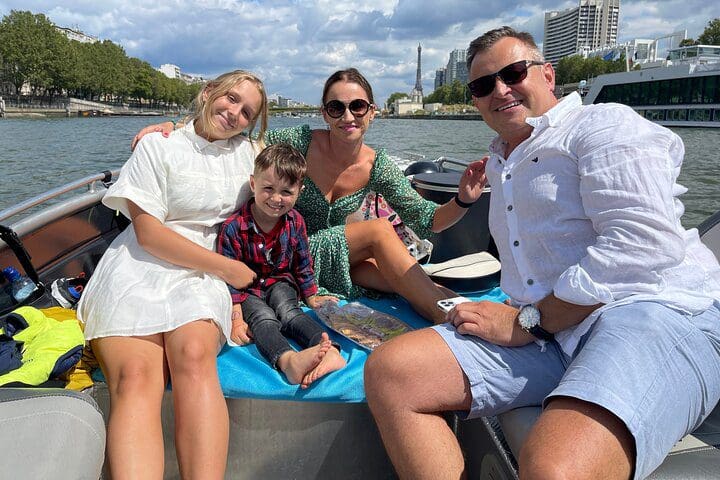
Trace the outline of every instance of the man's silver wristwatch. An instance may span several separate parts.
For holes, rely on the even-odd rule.
[[[522,329],[540,340],[550,341],[554,339],[554,335],[544,329],[540,326],[541,318],[541,312],[535,305],[526,305],[521,307],[518,316],[518,322]]]

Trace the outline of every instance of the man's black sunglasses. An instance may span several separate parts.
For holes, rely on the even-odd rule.
[[[345,113],[346,109],[349,109],[352,114],[356,117],[362,117],[374,106],[364,99],[356,99],[346,104],[338,100],[332,100],[324,104],[323,108],[328,115],[333,118],[341,118]]]
[[[467,85],[472,95],[478,98],[486,96],[493,92],[496,84],[496,78],[500,78],[505,85],[513,85],[523,81],[527,76],[527,71],[531,66],[544,65],[543,61],[523,60],[508,65],[497,72],[492,74],[480,77],[468,83]]]

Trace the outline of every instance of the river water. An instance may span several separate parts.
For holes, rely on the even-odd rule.
[[[100,171],[119,168],[130,155],[129,141],[140,128],[161,118],[109,117],[86,118],[16,119],[0,120],[0,210],[49,189]],[[420,154],[431,160],[441,156],[469,160],[481,157],[494,134],[483,121],[443,120],[415,120],[375,119],[366,138],[368,144],[374,147],[384,147],[402,166],[417,159]],[[693,227],[720,208],[720,155],[720,129],[675,129],[685,142],[686,156],[679,182],[689,189],[681,198],[686,208],[682,223],[687,227]],[[271,129],[307,123],[316,128],[325,128],[321,118],[299,118],[273,117],[270,123]]]

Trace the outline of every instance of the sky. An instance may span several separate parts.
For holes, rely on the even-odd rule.
[[[177,65],[185,72],[209,78],[239,68],[252,71],[265,81],[267,92],[310,104],[319,104],[324,80],[336,70],[354,66],[367,77],[374,89],[376,103],[382,104],[392,92],[409,93],[415,85],[418,43],[422,45],[422,82],[425,95],[433,91],[435,70],[447,65],[450,50],[467,47],[469,42],[486,31],[504,25],[530,32],[541,47],[543,38],[544,12],[576,7],[579,1],[545,0],[520,1],[500,0],[365,0],[359,2],[339,2],[331,0],[272,0],[268,1],[212,0],[81,0],[61,2],[25,0],[0,0],[0,18],[14,10],[24,10],[44,14],[58,26],[73,28],[122,46],[128,56],[140,58],[155,67],[168,63]],[[656,38],[687,29],[689,38],[697,38],[710,20],[720,17],[720,2],[704,0],[620,0],[619,42],[637,38]]]

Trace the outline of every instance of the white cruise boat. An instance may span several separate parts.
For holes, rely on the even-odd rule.
[[[720,127],[720,46],[694,45],[669,50],[666,60],[645,65],[639,70],[601,75],[594,79],[584,100],[585,104],[616,102],[630,106],[647,119],[665,126],[676,127]]]

